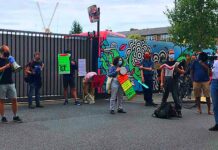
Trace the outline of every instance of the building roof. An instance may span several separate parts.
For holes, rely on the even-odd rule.
[[[123,34],[127,36],[131,34],[138,34],[144,36],[151,35],[164,34],[168,34],[168,31],[169,27],[161,27],[157,28],[153,28],[141,29],[130,29],[130,31],[127,31],[117,32]]]

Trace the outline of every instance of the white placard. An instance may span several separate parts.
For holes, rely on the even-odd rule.
[[[86,71],[86,59],[79,59],[78,62],[78,76],[85,76],[87,72]]]

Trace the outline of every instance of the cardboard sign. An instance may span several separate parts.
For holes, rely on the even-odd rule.
[[[86,69],[86,59],[79,59],[78,62],[78,76],[85,76],[87,74]]]
[[[121,88],[122,87],[124,92],[128,99],[129,100],[131,100],[136,94],[136,93],[131,82],[128,77],[128,75],[119,75],[117,78],[120,84],[121,84]]]
[[[70,54],[58,54],[58,73],[61,74],[70,74]]]

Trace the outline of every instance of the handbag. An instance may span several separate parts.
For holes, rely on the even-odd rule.
[[[113,78],[108,76],[107,78],[106,85],[106,90],[109,95],[111,92],[111,86],[112,80]]]

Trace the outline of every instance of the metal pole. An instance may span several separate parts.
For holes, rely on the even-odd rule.
[[[100,34],[100,8],[98,8],[99,18],[99,20],[97,22],[97,36],[99,40]]]

